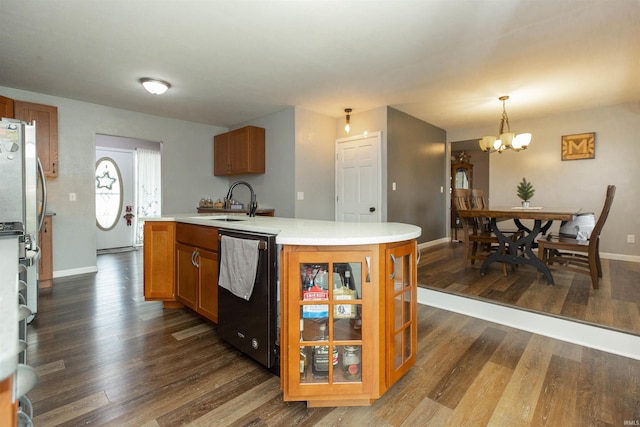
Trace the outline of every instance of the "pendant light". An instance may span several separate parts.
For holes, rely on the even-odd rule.
[[[487,152],[496,152],[500,153],[506,149],[510,149],[516,151],[520,151],[527,148],[531,140],[531,133],[524,133],[516,135],[511,131],[508,117],[506,111],[506,102],[509,98],[509,96],[502,96],[498,98],[503,104],[503,111],[499,129],[498,136],[484,136],[479,142],[481,150]]]
[[[346,123],[344,129],[345,129],[345,133],[348,134],[350,133],[350,114],[352,111],[352,109],[351,108],[347,108],[344,110],[346,114]]]

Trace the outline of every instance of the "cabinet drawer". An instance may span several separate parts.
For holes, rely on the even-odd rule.
[[[183,243],[217,252],[218,250],[218,228],[207,226],[201,226],[190,224],[177,223],[176,227],[176,240]]]

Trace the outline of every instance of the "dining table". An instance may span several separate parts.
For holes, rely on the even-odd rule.
[[[483,209],[475,208],[458,210],[458,215],[467,218],[489,218],[490,229],[498,239],[498,248],[485,259],[480,270],[480,274],[484,275],[489,265],[494,262],[500,262],[518,265],[523,264],[531,265],[543,273],[549,285],[554,285],[554,280],[548,267],[534,254],[533,250],[536,246],[536,239],[542,233],[546,233],[554,221],[569,221],[573,219],[580,213],[582,209],[566,208],[530,207],[529,208],[505,206],[498,206]],[[522,232],[522,237],[515,239],[502,233],[499,226],[509,219],[513,220]],[[522,224],[522,220],[533,220],[533,227],[529,228]]]

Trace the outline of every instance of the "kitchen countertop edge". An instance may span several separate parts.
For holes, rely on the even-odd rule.
[[[415,225],[391,222],[367,223],[353,223],[317,220],[274,217],[249,217],[245,215],[195,214],[177,214],[158,217],[143,218],[146,221],[172,221],[242,231],[276,234],[276,244],[294,245],[339,246],[390,243],[414,239],[421,235],[421,228]],[[229,218],[237,220],[227,222]]]

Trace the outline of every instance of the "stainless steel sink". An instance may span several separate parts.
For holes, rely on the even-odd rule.
[[[247,219],[248,218],[232,217],[226,217],[210,216],[212,217],[204,216],[196,216],[190,218],[195,219],[211,221],[231,222],[246,221]]]

